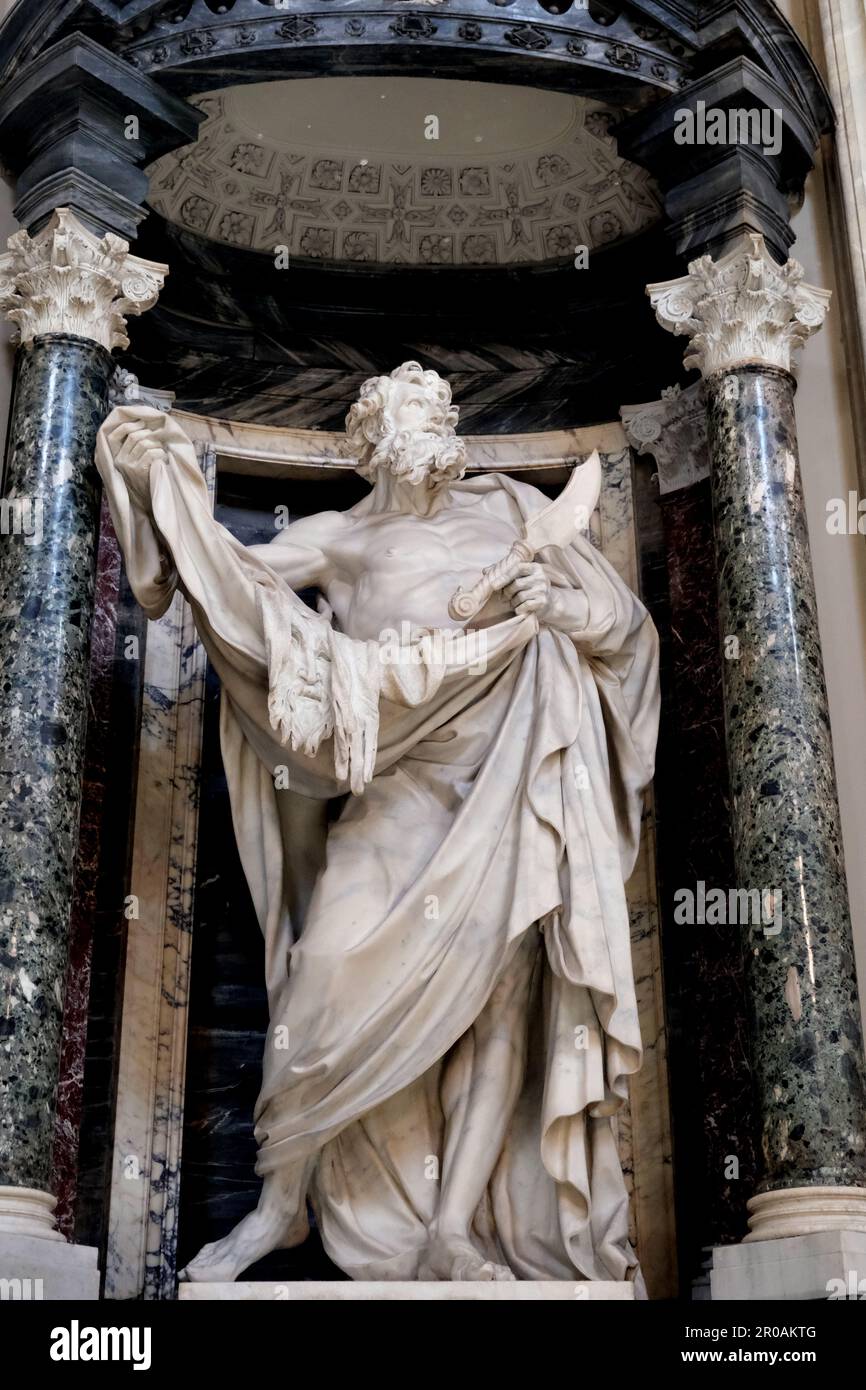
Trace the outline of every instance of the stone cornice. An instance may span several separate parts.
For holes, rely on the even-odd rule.
[[[811,108],[818,128],[829,130],[832,124],[832,107],[818,69],[795,32],[771,0],[628,0],[625,9],[633,27],[657,31],[669,56],[719,50],[729,54],[733,50],[753,56],[803,106]],[[105,41],[118,51],[132,38],[144,33],[170,0],[38,0],[19,0],[0,28],[0,74],[7,76],[52,40],[53,36],[77,22],[99,20],[104,25]],[[457,18],[479,25],[485,17],[532,24],[550,35],[576,28],[582,13],[574,6],[559,17],[548,12],[535,0],[515,0],[505,8],[490,0],[461,0],[460,5],[444,0],[430,9],[442,15],[453,9]],[[190,15],[175,28],[192,32],[206,24],[231,23],[233,14],[243,21],[261,7],[228,0],[221,16],[199,0],[195,0]],[[312,16],[334,10],[334,0],[306,0],[287,9]],[[371,4],[367,12],[354,4],[352,14],[361,21],[381,7]],[[529,49],[518,55],[529,65],[544,55]],[[593,55],[572,56],[582,63],[594,63]],[[605,53],[598,52],[599,66],[608,62]],[[424,12],[420,4],[411,8]]]
[[[802,193],[823,127],[823,107],[806,106],[750,58],[738,56],[692,81],[678,92],[621,123],[615,132],[620,154],[651,172],[664,191],[669,233],[679,254],[686,258],[706,251],[718,255],[753,231],[763,234],[777,258],[784,259],[795,236],[790,226],[791,194]],[[727,138],[717,141],[700,128],[701,117],[721,114],[732,122]],[[751,127],[730,133],[734,120],[742,116],[759,121],[762,138],[755,140]],[[683,139],[677,126],[691,112],[694,134]]]
[[[194,139],[202,118],[199,112],[132,68],[120,57],[80,33],[71,34],[49,47],[0,88],[0,148],[5,163],[17,176],[17,219],[34,232],[57,206],[70,206],[96,229],[133,237],[143,216],[148,182],[143,166],[165,152]]]
[[[534,0],[509,0],[507,6],[488,0],[393,0],[392,6],[343,4],[336,0],[292,0],[276,9],[264,0],[226,0],[221,8],[194,0],[188,15],[167,25],[161,17],[172,9],[168,0],[43,0],[39,21],[13,13],[0,40],[0,73],[10,71],[21,61],[19,49],[24,46],[30,55],[59,31],[98,13],[105,26],[105,42],[144,71],[172,72],[172,80],[229,53],[241,55],[241,65],[254,68],[262,49],[340,49],[340,64],[346,66],[355,47],[364,53],[365,70],[370,73],[371,56],[396,48],[412,53],[423,43],[463,54],[468,65],[486,64],[555,69],[572,66],[605,71],[608,85],[675,88],[684,76],[692,48],[680,22],[675,25],[675,43],[669,43],[665,24],[642,6],[630,6],[608,23],[594,21],[588,10],[575,6],[559,16]],[[183,88],[191,91],[218,84],[212,80]]]
[[[668,44],[692,52],[705,52],[718,47],[729,54],[736,45],[740,52],[752,54],[803,105],[812,106],[821,129],[830,129],[832,108],[818,70],[796,33],[771,0],[629,0],[626,8],[634,25],[659,31]],[[51,41],[53,35],[82,19],[102,21],[106,34],[116,33],[118,49],[133,34],[146,32],[148,24],[166,7],[170,0],[39,0],[20,0],[0,28],[0,72],[6,73]],[[518,0],[504,8],[488,0],[461,0],[459,18],[510,15],[519,22],[537,23],[541,27],[574,28],[579,13],[575,7],[561,16],[552,15],[534,0]],[[198,0],[183,27],[193,31],[214,14]],[[305,14],[326,13],[334,1],[307,0],[295,8]],[[214,15],[214,22],[231,20],[238,0],[228,0],[222,16]],[[444,0],[433,9],[444,14],[452,7],[449,0]],[[359,15],[366,13],[355,6],[352,10]],[[534,55],[530,52],[525,55],[530,63]]]

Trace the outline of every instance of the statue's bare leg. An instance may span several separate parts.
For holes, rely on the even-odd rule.
[[[418,1269],[419,1280],[509,1280],[515,1277],[508,1267],[485,1260],[472,1241],[469,1231],[501,1150],[523,1082],[525,1069],[529,1008],[533,969],[537,957],[538,935],[535,930],[529,932],[473,1027],[474,1047],[469,1090],[447,1122],[441,1194],[436,1221],[430,1232],[430,1241]]]
[[[313,1160],[293,1164],[266,1175],[257,1207],[237,1224],[227,1236],[204,1247],[179,1275],[180,1279],[196,1282],[233,1282],[243,1271],[273,1250],[291,1248],[303,1242],[309,1232],[306,1204],[306,1191]]]

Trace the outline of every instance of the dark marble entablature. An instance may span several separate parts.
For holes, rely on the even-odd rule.
[[[594,22],[588,10],[571,10],[560,16],[549,15],[535,0],[517,0],[508,9],[492,6],[489,0],[462,0],[459,13],[442,8],[396,14],[372,5],[360,11],[355,3],[306,4],[299,0],[297,9],[273,11],[256,0],[237,0],[228,14],[213,15],[200,0],[181,26],[159,17],[144,35],[135,34],[122,46],[123,55],[144,72],[157,75],[181,95],[242,81],[298,76],[429,72],[433,47],[437,76],[527,83],[544,88],[580,91],[603,99],[639,105],[656,91],[673,92],[689,78],[686,53],[676,56],[651,27],[634,26],[624,15],[609,26]]]
[[[145,73],[159,73],[173,89],[184,94],[210,86],[285,75],[288,54],[293,74],[307,75],[338,70],[383,73],[429,63],[428,46],[436,46],[439,75],[465,75],[467,65],[493,80],[529,81],[534,85],[598,91],[608,97],[618,91],[639,103],[654,90],[673,91],[686,80],[694,48],[682,26],[670,33],[654,7],[631,3],[612,7],[599,0],[587,8],[565,5],[561,14],[535,0],[462,0],[453,10],[447,0],[435,7],[408,7],[402,11],[352,0],[293,0],[278,7],[268,0],[131,0],[89,0],[87,7],[75,0],[55,0],[41,24],[41,40],[76,26],[93,28],[93,8],[102,15],[99,38]],[[31,56],[39,26],[30,24]]]
[[[818,125],[829,129],[831,105],[814,62],[772,0],[718,0],[710,15],[701,0],[591,0],[587,9],[563,1],[562,14],[538,0],[443,0],[440,5],[407,9],[404,15],[418,19],[411,36],[392,32],[395,10],[384,16],[380,5],[356,0],[292,0],[275,14],[274,0],[44,0],[38,5],[20,0],[0,27],[0,74],[7,77],[61,35],[81,28],[118,55],[135,57],[136,64],[167,76],[177,62],[194,83],[188,90],[201,90],[200,70],[232,54],[226,81],[244,81],[260,61],[262,31],[286,27],[277,50],[284,59],[277,76],[285,76],[285,55],[294,50],[293,69],[307,46],[318,50],[321,69],[335,70],[337,53],[366,52],[369,72],[385,72],[377,31],[382,28],[384,49],[397,49],[402,68],[431,45],[437,49],[437,66],[452,52],[477,65],[483,78],[489,48],[493,80],[513,80],[500,71],[514,68],[535,85],[554,86],[557,73],[565,81],[600,79],[633,94],[674,89],[695,72],[693,58],[707,71],[707,56],[715,50],[727,58],[736,52],[757,62],[803,106],[814,109]],[[168,59],[144,60],[148,46],[168,49]],[[183,38],[186,51],[172,54],[172,46]]]
[[[802,112],[807,127],[819,133],[833,129],[832,107],[814,61],[771,0],[718,0],[710,14],[695,0],[590,0],[588,9],[566,3],[561,14],[537,0],[442,0],[440,4],[386,8],[361,0],[261,0],[49,0],[37,8],[20,0],[0,27],[0,74],[8,79],[28,65],[35,71],[47,46],[80,30],[99,42],[107,57],[127,63],[164,92],[183,97],[225,86],[295,77],[408,74],[460,77],[578,93],[630,111],[675,104],[680,90],[735,58],[760,68],[780,91],[785,108]]]
[[[144,75],[130,70],[121,58],[80,33],[73,33],[50,45],[38,59],[2,85],[0,93],[0,147],[6,167],[17,176],[15,217],[31,231],[41,226],[57,206],[72,206],[95,230],[133,237],[144,212],[143,204],[149,185],[143,166],[181,143],[194,140],[203,115]],[[131,117],[139,124],[135,140],[122,135]]]

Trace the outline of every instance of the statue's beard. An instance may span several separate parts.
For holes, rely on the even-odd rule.
[[[465,470],[465,442],[457,436],[445,436],[431,431],[390,431],[379,440],[367,464],[365,472],[373,479],[380,470],[387,470],[394,477],[413,485],[426,484],[435,488],[461,477]]]

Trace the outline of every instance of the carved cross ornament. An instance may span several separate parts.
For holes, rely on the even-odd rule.
[[[53,333],[73,334],[97,342],[109,350],[128,347],[125,314],[139,315],[155,306],[169,267],[130,255],[128,243],[112,233],[98,238],[68,209],[57,209],[44,229],[32,237],[25,229],[9,238],[8,251],[0,256],[0,308],[18,327],[19,341],[26,346],[37,336]]]
[[[745,242],[717,261],[706,255],[691,262],[686,276],[646,287],[660,325],[675,334],[687,334],[691,340],[685,360],[686,367],[697,367],[704,377],[751,363],[792,371],[793,355],[822,324],[829,308],[830,292],[803,282],[803,267],[793,258],[781,266],[771,257],[762,236],[752,232]]]

